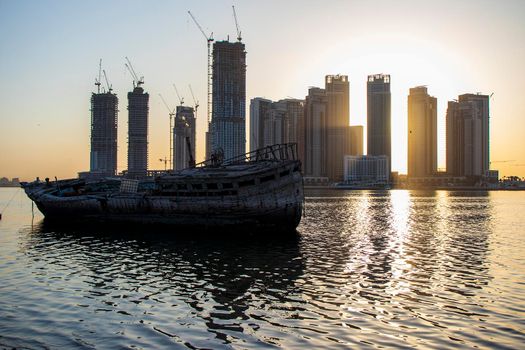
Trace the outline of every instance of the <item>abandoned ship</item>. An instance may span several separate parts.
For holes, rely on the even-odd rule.
[[[185,227],[269,229],[294,231],[301,219],[304,199],[301,164],[297,157],[296,143],[270,146],[231,159],[223,160],[219,154],[204,162],[179,171],[162,172],[156,176],[139,180],[122,177],[105,178],[97,181],[89,181],[77,179],[24,183],[22,185],[26,193],[48,220],[63,222],[76,222],[81,221],[177,225]]]

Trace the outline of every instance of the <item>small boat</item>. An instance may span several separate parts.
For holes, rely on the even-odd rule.
[[[123,177],[104,178],[98,181],[88,181],[81,179],[35,181],[21,184],[28,196],[48,220],[60,222],[73,221],[161,224],[214,229],[265,229],[294,231],[301,219],[304,200],[303,182],[300,162],[297,158],[296,143],[269,146],[225,161],[216,155],[204,162],[179,171],[157,172],[155,176],[140,180]]]

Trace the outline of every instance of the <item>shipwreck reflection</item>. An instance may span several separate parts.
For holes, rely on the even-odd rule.
[[[133,232],[127,235],[125,231],[109,232],[104,230],[82,229],[52,225],[42,221],[29,230],[20,248],[33,260],[32,270],[36,278],[42,277],[66,280],[75,279],[74,275],[83,275],[82,280],[66,281],[82,285],[76,290],[82,290],[94,313],[101,309],[126,312],[142,318],[147,322],[148,313],[155,313],[156,305],[170,303],[180,308],[191,318],[200,318],[211,332],[219,339],[227,341],[227,331],[244,331],[238,323],[251,317],[250,310],[275,302],[275,298],[286,299],[287,291],[295,289],[294,282],[304,271],[298,236],[247,236],[183,236],[171,239],[166,232]],[[178,321],[182,323],[189,321],[183,317]],[[169,327],[161,331],[169,334]],[[137,305],[143,314],[137,313]]]

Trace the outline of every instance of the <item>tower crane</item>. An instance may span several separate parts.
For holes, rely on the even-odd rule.
[[[144,77],[142,76],[139,78],[134,69],[128,57],[125,57],[127,63],[125,63],[125,65],[132,76],[134,80],[133,81],[133,85],[137,87],[140,87],[140,85],[144,84]]]
[[[102,68],[101,67],[102,63],[102,59],[100,59],[99,62],[99,67],[98,78],[99,79],[95,78],[95,84],[97,87],[97,93],[100,93],[101,79],[101,72]]]
[[[108,92],[111,92],[112,90],[112,84],[111,86],[108,80],[107,75],[105,70],[103,70],[103,73],[105,80],[108,90]]]
[[[169,129],[170,134],[169,139],[170,145],[170,149],[169,153],[170,155],[169,162],[170,166],[170,170],[173,169],[172,164],[173,144],[173,118],[175,110],[170,108],[165,100],[161,94],[159,92],[159,95],[164,104],[168,110],[169,114],[170,122],[170,131]]]
[[[207,64],[207,118],[208,128],[211,121],[212,106],[212,63],[211,48],[211,44],[214,40],[213,37],[213,33],[212,31],[208,37],[196,19],[189,10],[188,13],[198,28],[205,38],[207,42],[207,55],[208,59]]]
[[[238,24],[238,21],[234,5],[232,5],[233,14],[235,22],[237,34],[237,38],[240,43],[242,39],[241,35],[241,31]]]
[[[192,88],[191,84],[189,84],[189,88],[193,99],[195,112],[195,116],[197,115],[197,111],[199,106],[199,101],[195,99],[195,98]]]
[[[177,96],[179,100],[180,105],[182,106],[184,103],[184,97],[181,98],[181,97],[175,84],[172,84],[175,90]]]

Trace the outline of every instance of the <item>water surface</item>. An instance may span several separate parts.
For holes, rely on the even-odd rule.
[[[55,227],[45,224],[40,213],[32,214],[30,201],[20,194],[12,201],[0,223],[0,348],[108,348],[189,348],[193,349],[310,348],[521,348],[525,342],[525,192],[368,191],[307,191],[306,213],[295,237],[230,237],[193,234],[175,237],[153,230],[138,233],[123,229]],[[0,210],[11,197],[19,189],[0,189]]]

